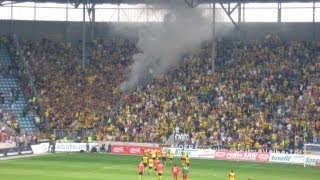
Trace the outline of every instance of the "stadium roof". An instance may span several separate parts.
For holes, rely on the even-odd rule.
[[[87,0],[91,3],[100,4],[150,4],[160,2],[171,1],[173,0]],[[302,2],[300,3],[307,2],[312,2],[315,0],[215,0],[216,2],[221,3],[235,3],[239,2],[244,3],[275,3],[282,2],[286,3],[295,2]],[[55,3],[81,3],[84,1],[88,1],[86,0],[16,0],[15,3],[26,2],[35,2],[44,3],[48,2]],[[191,2],[208,3],[212,3],[213,0],[183,0],[186,1]],[[0,3],[4,1],[5,0],[0,0]]]

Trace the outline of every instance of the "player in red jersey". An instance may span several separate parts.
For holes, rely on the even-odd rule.
[[[175,164],[173,168],[172,167],[173,180],[178,180],[179,168],[179,167]]]
[[[138,170],[139,180],[142,180],[142,178],[145,168],[142,162],[141,161],[138,165]]]
[[[155,171],[157,172],[157,166],[160,162],[160,161],[157,157],[154,162]]]
[[[162,163],[160,161],[159,163],[156,167],[157,172],[159,179],[160,180],[162,180],[162,176],[164,167]]]

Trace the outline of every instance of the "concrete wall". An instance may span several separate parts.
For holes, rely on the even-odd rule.
[[[76,42],[82,38],[82,22],[63,22],[29,21],[8,21],[4,20],[0,22],[0,34],[7,34],[16,33],[19,38],[28,39],[40,39],[44,37],[54,39],[64,39],[68,41]],[[286,40],[307,40],[320,39],[320,24],[306,23],[243,23],[239,26],[242,32],[240,37],[247,39],[258,39],[264,37],[267,33],[277,34],[282,38]],[[137,37],[138,29],[146,25],[142,23],[95,23],[95,36],[122,36]],[[232,24],[221,24],[217,23],[218,29],[217,31],[220,37],[222,33],[231,37],[238,37],[239,33],[234,33]],[[87,29],[87,37],[90,38],[91,36],[90,30],[91,24],[87,23],[86,25]],[[159,26],[155,22],[154,26]]]

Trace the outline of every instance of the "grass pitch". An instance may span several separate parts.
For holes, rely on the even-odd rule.
[[[0,161],[0,179],[3,180],[86,180],[138,180],[137,171],[137,164],[141,161],[141,157],[135,156],[124,156],[104,154],[78,153],[58,154],[44,156]],[[320,180],[320,169],[315,167],[309,167],[305,168],[301,165],[268,164],[260,163],[237,162],[225,161],[203,160],[198,160],[192,159],[190,169],[189,180],[228,180],[228,174],[230,170],[234,170],[236,174],[236,180],[247,180],[249,176],[253,180]],[[171,180],[171,165],[166,165],[163,180]],[[145,173],[143,180],[156,180],[158,179],[153,170],[151,174]],[[175,158],[175,162],[180,166],[180,160]],[[181,174],[179,179],[182,179]]]

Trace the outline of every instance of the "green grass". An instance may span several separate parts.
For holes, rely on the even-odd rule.
[[[0,161],[0,179],[3,180],[85,180],[138,180],[136,169],[137,165],[141,158],[137,156],[123,156],[103,154],[70,153],[66,154],[58,154],[52,155]],[[198,160],[192,159],[190,170],[189,180],[228,180],[228,171],[233,170],[236,172],[237,180],[246,180],[250,177],[254,180],[320,180],[320,169],[315,167],[309,167],[305,168],[301,165],[270,164],[258,163],[239,162],[206,160]],[[164,173],[163,180],[171,180],[171,166],[167,165]],[[144,180],[157,180],[157,176],[145,174]],[[178,159],[174,160],[179,163]]]

